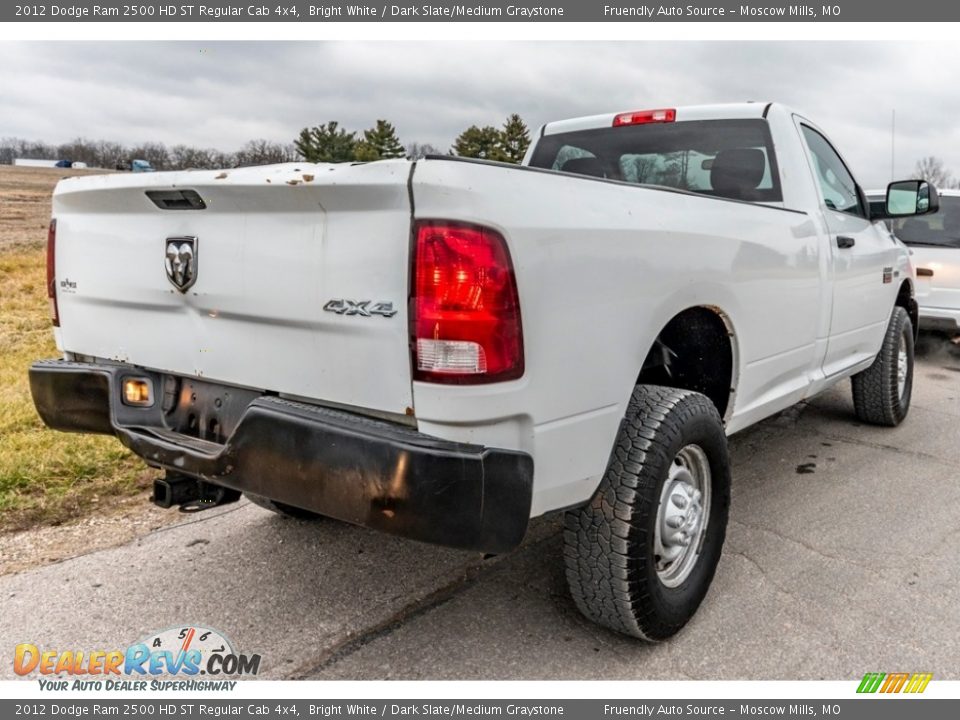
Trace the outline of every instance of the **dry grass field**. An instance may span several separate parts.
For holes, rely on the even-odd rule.
[[[60,523],[89,513],[93,508],[105,510],[130,495],[143,493],[153,476],[113,438],[60,433],[47,430],[37,416],[30,397],[27,372],[31,361],[57,356],[51,331],[45,287],[45,243],[50,214],[51,194],[58,178],[92,171],[0,166],[0,532]]]
[[[0,166],[0,252],[43,249],[46,238],[46,231],[50,218],[51,195],[56,182],[63,177],[88,174],[96,171],[53,168],[28,168],[8,166]]]

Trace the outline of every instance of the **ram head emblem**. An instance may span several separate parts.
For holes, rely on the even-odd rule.
[[[165,242],[165,268],[168,279],[180,292],[184,293],[195,283],[197,276],[197,247],[198,241],[196,237],[185,236],[167,238]]]

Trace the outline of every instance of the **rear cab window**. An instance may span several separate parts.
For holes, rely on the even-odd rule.
[[[601,128],[546,135],[539,140],[530,162],[530,166],[638,184],[660,186],[713,196],[752,202],[783,202],[780,179],[768,123],[761,119],[701,120]]]

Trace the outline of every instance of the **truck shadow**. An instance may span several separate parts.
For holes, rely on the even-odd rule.
[[[944,333],[931,331],[921,331],[915,349],[917,358],[930,362],[941,363],[949,363],[953,365],[953,369],[960,373],[960,343],[954,340],[960,341],[960,336],[952,336]]]
[[[928,583],[935,587],[937,572],[920,562],[909,527],[934,514],[948,522],[950,512],[935,501],[924,502],[916,467],[939,468],[944,448],[923,445],[922,439],[938,436],[925,417],[896,429],[862,426],[854,417],[848,382],[730,438],[734,483],[730,524],[723,558],[706,601],[688,626],[670,642],[652,645],[605,630],[582,618],[566,590],[559,516],[536,520],[536,534],[516,551],[481,568],[477,576],[435,604],[343,646],[312,667],[304,666],[299,676],[328,679],[646,679],[813,679],[853,677],[878,656],[899,663],[913,651],[893,643],[880,643],[865,606],[880,613],[893,606],[900,612],[883,632],[925,637],[924,662],[949,666],[950,649],[931,628],[942,622],[960,628],[955,596],[946,601],[912,589]],[[916,490],[914,506],[906,510],[896,498]],[[939,390],[925,383],[916,393],[921,401]],[[926,354],[917,361],[920,375],[931,365]],[[885,557],[881,563],[864,562],[871,553]],[[945,492],[952,481],[943,477]],[[951,545],[960,546],[960,532]]]

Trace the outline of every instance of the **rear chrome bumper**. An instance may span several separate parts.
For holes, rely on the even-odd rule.
[[[157,389],[163,385],[161,376],[123,365],[93,364],[53,360],[34,363],[30,370],[31,391],[38,412],[46,425],[57,430],[112,434],[151,465],[243,492],[249,492],[344,521],[420,541],[486,552],[504,552],[521,543],[528,524],[532,497],[533,459],[524,453],[441,440],[386,421],[271,396],[259,396],[248,403],[225,443],[213,442],[168,429],[158,402],[149,408],[128,407],[120,401],[121,381],[126,375],[151,376]]]

